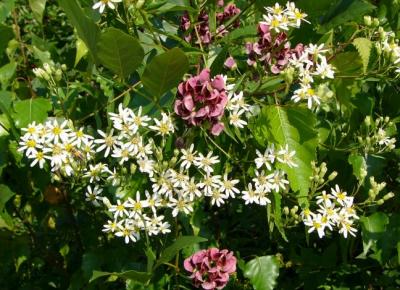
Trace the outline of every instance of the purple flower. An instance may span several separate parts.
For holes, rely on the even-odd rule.
[[[193,283],[196,288],[202,287],[202,289],[212,290],[217,289],[223,289],[229,281],[229,276],[236,271],[236,263],[237,261],[232,252],[225,249],[223,251],[216,248],[209,248],[211,249],[198,251],[184,261],[184,266],[185,270],[191,273],[190,278],[192,279]]]

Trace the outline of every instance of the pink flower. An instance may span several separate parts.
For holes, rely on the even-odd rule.
[[[211,133],[218,136],[224,128],[220,120],[223,115],[228,100],[226,90],[226,86],[224,78],[220,75],[215,76],[212,80],[210,77],[210,69],[203,69],[199,75],[191,77],[186,81],[179,84],[177,96],[174,106],[175,113],[181,117],[188,125],[195,126],[200,126],[207,122],[211,125]]]
[[[185,270],[191,273],[190,278],[192,279],[193,283],[196,288],[202,287],[202,289],[212,290],[217,289],[223,289],[229,281],[229,276],[236,271],[236,263],[237,261],[232,252],[225,249],[223,251],[216,248],[209,248],[211,249],[198,251],[190,257],[184,260],[184,266]]]

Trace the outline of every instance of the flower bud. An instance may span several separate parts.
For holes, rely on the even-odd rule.
[[[369,116],[367,116],[364,121],[364,122],[366,126],[370,126],[371,124],[371,117]]]
[[[337,177],[338,173],[335,171],[334,171],[328,176],[328,180],[331,181],[335,179]]]
[[[62,64],[61,66],[61,70],[65,72],[66,70],[67,72],[67,68],[66,64]]]
[[[136,165],[132,163],[130,166],[130,172],[132,175],[135,174],[136,170],[137,170],[137,166]]]
[[[289,215],[289,209],[286,205],[283,209],[284,216],[285,215]]]
[[[60,81],[62,78],[62,71],[61,69],[57,69],[55,73],[55,77],[56,81]]]
[[[55,217],[50,216],[48,219],[48,220],[47,224],[49,228],[54,230],[56,227],[56,222],[54,218]]]
[[[379,19],[377,18],[373,18],[372,22],[372,26],[374,27],[378,27],[380,24]]]
[[[380,205],[384,204],[385,200],[384,202],[384,199],[379,199],[376,203],[378,204],[376,205]]]
[[[372,17],[370,16],[364,16],[364,24],[367,26],[371,26],[372,24]]]
[[[392,192],[390,192],[386,194],[383,198],[385,201],[390,199],[394,197],[396,195]]]

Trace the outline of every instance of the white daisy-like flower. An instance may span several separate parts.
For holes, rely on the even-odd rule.
[[[245,204],[259,203],[258,198],[259,200],[259,195],[257,194],[255,190],[253,190],[253,186],[252,183],[249,183],[247,189],[248,190],[242,191],[242,199],[245,200]]]
[[[66,142],[69,140],[69,134],[71,130],[67,128],[68,121],[66,120],[59,124],[56,119],[52,122],[50,122],[50,121],[46,123],[46,127],[48,128],[46,136],[47,141],[49,142],[53,141],[54,143],[58,143],[59,141]]]
[[[102,200],[102,196],[99,195],[102,193],[103,189],[99,188],[99,187],[97,184],[92,190],[92,188],[89,184],[87,187],[87,190],[85,194],[86,198],[85,200],[91,202],[93,205],[98,206],[100,205],[99,201]]]
[[[184,196],[185,195],[180,194],[177,199],[176,199],[172,197],[169,199],[169,203],[168,206],[173,209],[172,212],[172,216],[175,217],[177,216],[179,212],[183,212],[186,214],[193,212],[193,207],[192,203],[189,198]]]
[[[221,185],[221,176],[219,175],[209,175],[205,176],[202,182],[198,183],[198,186],[204,191],[204,195],[207,196],[211,196],[214,189],[219,189]]]
[[[180,159],[181,161],[181,165],[180,163],[181,168],[188,169],[189,169],[195,160],[197,153],[197,151],[194,151],[194,144],[190,144],[192,145],[187,149],[181,149],[181,150],[182,155]]]
[[[304,222],[305,225],[309,227],[308,233],[310,233],[314,231],[317,231],[319,237],[322,238],[325,234],[325,227],[322,221],[322,216],[321,214],[317,214],[313,216],[311,216],[306,220]]]
[[[154,121],[156,124],[157,125],[149,126],[149,128],[155,131],[157,131],[157,135],[161,135],[164,136],[169,135],[169,134],[174,132],[175,129],[174,128],[173,122],[170,116],[169,117],[166,113],[162,113],[162,117],[161,120],[155,119],[154,117]]]
[[[140,218],[140,216],[142,213],[143,208],[145,208],[149,206],[148,201],[146,200],[141,200],[141,197],[140,192],[137,191],[136,196],[136,200],[135,200],[128,196],[127,205],[130,209],[130,218],[133,218],[138,215]]]
[[[208,174],[212,173],[214,171],[212,166],[220,162],[218,156],[213,156],[213,152],[211,151],[209,152],[208,152],[207,156],[205,156],[201,153],[199,153],[199,156],[195,158],[194,163],[197,167],[203,170]]]
[[[152,177],[154,173],[154,169],[155,161],[148,158],[141,158],[136,161],[139,166],[139,171],[143,173],[146,173],[150,176],[148,177]]]
[[[132,206],[131,205],[129,202],[125,201],[122,204],[120,199],[117,200],[117,205],[112,205],[109,209],[110,212],[114,213],[114,217],[115,219],[118,217],[123,218],[124,216],[129,217],[129,213],[128,208]]]
[[[100,130],[98,130],[99,135],[100,135],[104,138],[102,139],[95,139],[94,142],[99,146],[96,150],[96,152],[100,152],[104,150],[105,150],[104,157],[107,157],[110,153],[110,151],[116,148],[116,138],[114,135],[113,137],[114,129],[111,129],[110,133],[108,135],[104,132]]]
[[[275,170],[273,173],[268,175],[267,178],[270,184],[271,190],[272,188],[275,192],[279,192],[281,188],[282,189],[285,190],[287,185],[289,184],[289,181],[284,178],[284,172],[280,170]]]
[[[241,110],[234,110],[234,111],[230,113],[229,118],[229,123],[234,126],[240,128],[244,128],[245,125],[247,125],[247,122],[241,119],[241,116],[244,115],[245,111],[243,109]]]
[[[103,225],[103,232],[109,232],[113,233],[117,230],[123,230],[123,225],[121,224],[125,221],[123,220],[118,221],[116,220],[112,220],[114,221],[109,220],[108,219],[107,224]]]
[[[281,148],[277,153],[277,160],[282,163],[288,165],[288,167],[292,168],[294,167],[298,167],[298,166],[293,160],[293,156],[297,153],[294,151],[290,151],[287,143],[284,149],[282,146]]]
[[[126,244],[128,244],[130,241],[135,242],[140,238],[140,235],[138,231],[135,231],[138,229],[125,221],[125,226],[114,234],[118,237],[123,237]]]
[[[233,198],[235,198],[235,194],[240,192],[240,190],[234,186],[239,183],[239,180],[235,179],[229,179],[227,174],[225,173],[221,182],[220,189],[220,191],[225,193],[225,195],[229,197],[230,196]]]
[[[331,65],[327,63],[326,57],[322,57],[319,63],[317,63],[316,69],[314,73],[314,75],[316,75],[323,79],[327,78],[334,79],[334,71]]]
[[[110,9],[114,9],[116,8],[114,3],[118,3],[123,1],[121,0],[101,0],[97,2],[91,7],[95,10],[97,10],[98,9],[100,13],[103,13],[106,7],[109,7]]]
[[[46,159],[50,159],[50,157],[46,155],[45,155],[43,151],[39,150],[39,151],[34,152],[28,156],[29,159],[33,159],[30,166],[32,167],[36,165],[37,164],[39,164],[39,166],[42,170]]]

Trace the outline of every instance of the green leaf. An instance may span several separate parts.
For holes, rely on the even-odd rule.
[[[343,52],[345,53],[340,53],[336,55],[332,62],[332,64],[336,69],[338,73],[338,75],[355,76],[359,75],[361,73],[362,65],[361,59],[358,54],[357,52]]]
[[[382,239],[382,235],[384,235],[386,231],[386,227],[389,222],[388,216],[384,213],[380,212],[377,212],[367,217],[361,217],[360,220],[362,227],[363,251],[357,258],[365,259],[367,255],[371,248],[376,252],[376,245],[377,241]],[[379,262],[381,257],[376,257]]]
[[[355,175],[359,182],[362,182],[364,179],[366,175],[364,172],[366,172],[367,166],[365,159],[360,155],[355,154],[351,154],[348,159],[349,164],[351,164],[353,168],[353,174]]]
[[[14,33],[12,28],[11,27],[0,24],[0,60],[1,58],[3,53],[7,47],[8,46],[8,42],[14,37]]]
[[[385,213],[379,212],[377,212],[367,217],[361,217],[361,219],[360,220],[363,226],[363,230],[366,232],[371,233],[380,233],[384,232],[389,221],[388,217]]]
[[[101,34],[97,47],[97,55],[100,62],[106,67],[123,78],[127,77],[137,69],[141,63],[144,57],[144,51],[137,39],[127,34],[120,30],[113,28],[109,28],[107,31]]]
[[[15,73],[17,65],[15,62],[11,62],[5,65],[0,68],[0,81],[3,88],[4,90],[9,83],[10,79],[11,80]]]
[[[142,283],[146,283],[151,277],[151,273],[134,271],[135,270],[132,270],[124,272],[117,273],[119,272],[110,272],[94,271],[92,272],[92,276],[89,281],[89,283],[90,283],[99,278],[113,275],[117,276],[126,280],[131,279],[129,280],[134,280]]]
[[[88,50],[88,49],[84,42],[79,38],[78,38],[76,42],[76,53],[74,66],[76,66],[82,58],[83,57],[87,54]]]
[[[41,23],[42,23],[43,14],[45,9],[46,3],[47,0],[29,0],[29,4],[32,10],[33,14],[33,15],[38,22]]]
[[[370,56],[372,47],[372,43],[369,39],[365,38],[356,38],[355,40],[354,38],[353,44],[356,48],[361,58],[363,65],[363,72],[366,73],[368,67],[369,61]]]
[[[169,90],[177,86],[179,82],[182,78],[184,74],[189,68],[189,63],[187,58],[185,54],[180,48],[174,48],[160,55],[154,57],[151,61],[146,67],[144,72],[142,76],[142,82],[147,91],[148,91],[156,97],[158,98],[160,97]]]
[[[357,21],[362,20],[362,16],[374,10],[375,6],[366,1],[360,0],[342,0],[328,12],[326,16],[323,17],[322,25],[319,30],[319,32],[325,32],[340,25],[350,21]]]
[[[30,123],[34,121],[41,123],[45,121],[47,117],[47,112],[51,110],[52,108],[51,102],[49,100],[42,98],[37,98],[35,99],[31,99],[20,101],[14,103],[14,108],[15,112],[13,115],[13,119],[15,120],[15,124],[17,128],[21,128],[25,127]]]
[[[180,250],[198,243],[208,241],[205,238],[197,236],[179,236],[173,244],[168,247],[162,252],[160,257],[155,265],[153,270],[160,266],[162,264],[166,262],[168,262],[174,258]]]
[[[0,212],[3,211],[4,208],[6,203],[15,195],[15,193],[11,191],[9,187],[3,184],[0,184]]]
[[[276,281],[279,275],[279,271],[278,262],[274,256],[263,256],[261,257],[257,257],[249,262],[245,265],[244,276],[250,280],[255,290],[269,290],[274,289],[277,283]]]
[[[100,31],[98,27],[93,20],[89,18],[75,0],[59,0],[59,4],[64,10],[71,24],[75,27],[79,37],[82,39],[88,48],[94,60],[97,60],[96,56],[97,50],[97,45],[98,39],[100,35]]]
[[[13,9],[15,5],[15,0],[2,0],[0,3],[0,23],[3,23],[9,15],[10,13]]]
[[[290,168],[286,165],[281,166],[287,174],[292,189],[297,192],[297,197],[301,206],[303,207],[308,205],[308,201],[307,197],[309,189],[310,181],[309,177],[312,175],[311,161],[316,160],[316,149],[318,142],[318,135],[314,128],[316,121],[314,114],[309,110],[305,108],[295,107],[281,107],[276,105],[264,106],[254,121],[249,126],[252,131],[257,142],[265,148],[269,142],[283,147],[288,145],[290,151],[295,151],[296,153],[293,158],[298,167]]]

